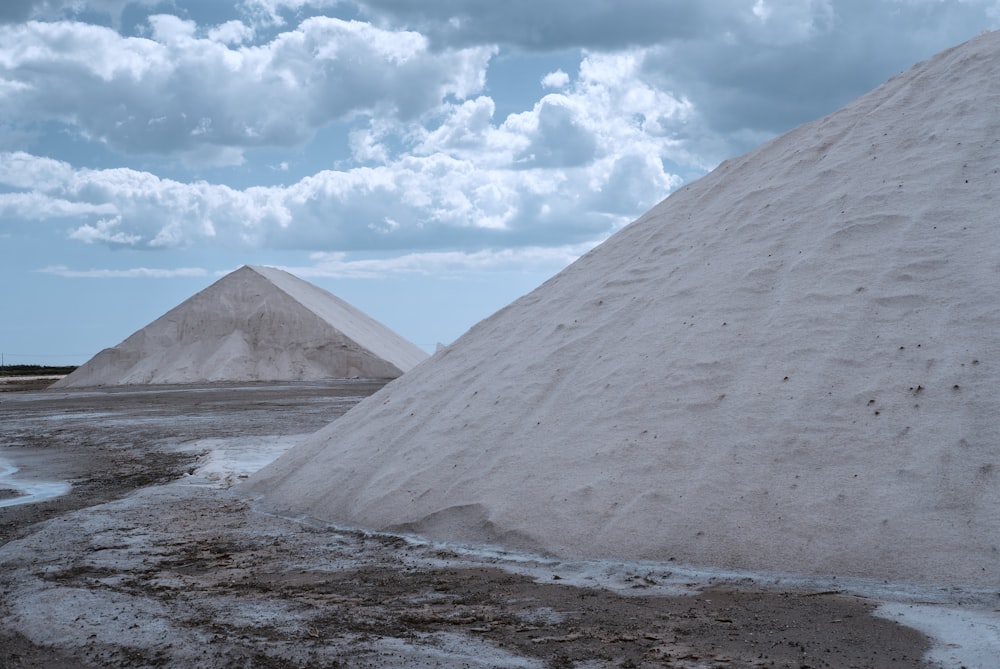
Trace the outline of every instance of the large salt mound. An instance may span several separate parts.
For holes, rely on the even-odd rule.
[[[388,386],[251,478],[249,487],[270,508],[368,528],[409,531],[451,540],[493,542],[570,557],[676,560],[707,566],[971,584],[996,584],[1000,573],[1000,236],[1000,34],[992,32],[920,64],[834,114],[795,129],[685,187],[539,288],[480,323],[449,348]]]
[[[184,384],[209,382],[292,381],[356,377],[395,378],[427,357],[426,353],[359,310],[331,294],[282,270],[246,265],[209,286],[126,339],[116,347],[104,350],[52,387],[81,387],[134,384]]]

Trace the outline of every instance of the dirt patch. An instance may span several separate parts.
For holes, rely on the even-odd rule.
[[[836,592],[781,591],[748,585],[690,583],[688,595],[658,595],[667,572],[636,572],[626,577],[628,592],[568,584],[555,564],[539,558],[525,573],[525,558],[472,553],[397,536],[318,526],[255,512],[251,501],[198,477],[199,454],[176,449],[184,440],[295,433],[323,425],[374,388],[236,388],[151,393],[39,394],[15,411],[0,403],[0,435],[23,468],[65,477],[74,483],[69,495],[31,506],[0,508],[0,630],[0,667],[431,667],[921,667],[928,641],[917,632],[871,615],[873,602]]]

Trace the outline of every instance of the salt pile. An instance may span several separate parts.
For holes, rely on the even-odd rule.
[[[257,266],[245,266],[229,274],[160,317],[113,348],[106,349],[52,387],[82,387],[133,384],[185,384],[211,382],[276,381],[303,381],[333,378],[395,378],[427,357],[426,353],[369,316],[330,293],[279,269]]]
[[[473,327],[456,343],[368,399],[251,478],[247,488],[272,509],[376,529],[417,532],[439,539],[496,543],[569,557],[676,560],[695,565],[812,574],[836,574],[933,583],[996,584],[1000,570],[1000,229],[1000,34],[991,32],[918,65],[830,116],[799,127],[686,186],[542,286]]]

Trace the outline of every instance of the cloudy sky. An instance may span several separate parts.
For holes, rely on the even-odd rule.
[[[470,326],[536,286],[685,183],[778,134],[836,109],[922,59],[1000,25],[999,0],[257,0],[2,0],[0,12],[0,350],[6,363],[80,364],[242,264],[278,265],[344,298],[428,351],[457,338]]]

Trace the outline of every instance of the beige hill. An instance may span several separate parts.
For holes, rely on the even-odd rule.
[[[211,382],[284,381],[358,377],[395,378],[427,357],[422,350],[339,298],[282,270],[246,265],[209,286],[126,339],[117,346],[103,351],[52,387],[83,387],[134,384],[185,384]]]
[[[570,557],[676,560],[695,565],[995,586],[1000,578],[1000,47],[1000,34],[991,32],[918,65],[832,115],[797,128],[689,184],[539,288],[476,325],[464,337],[253,476],[246,488],[270,508],[368,528],[413,531],[442,539],[496,543]]]

